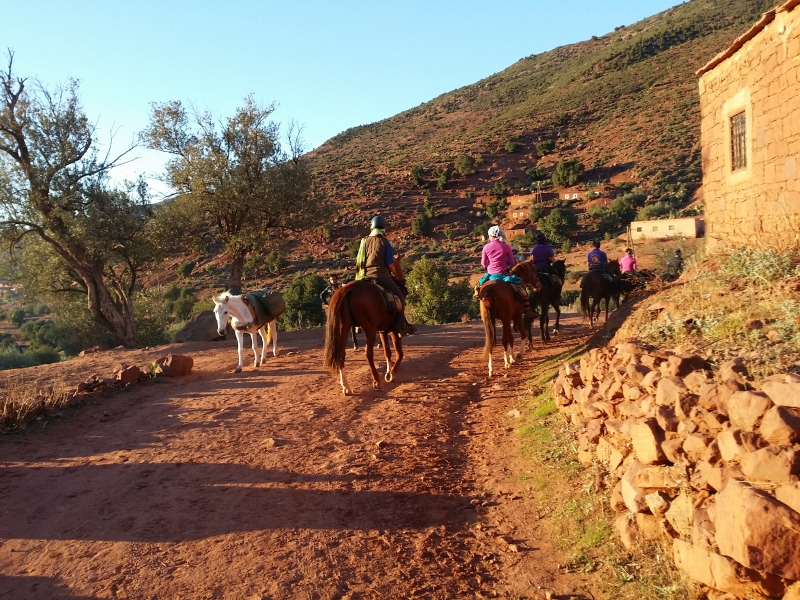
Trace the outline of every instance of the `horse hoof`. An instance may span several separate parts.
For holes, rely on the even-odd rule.
[[[378,390],[380,389],[380,383],[377,381],[373,381],[373,389]]]
[[[352,391],[348,388],[343,388],[343,394],[346,396],[350,396],[352,393]]]
[[[386,382],[391,383],[393,380],[393,374],[390,372],[389,372],[385,374],[384,378]]]
[[[242,369],[242,367],[237,367],[234,371],[234,373],[241,373]]]
[[[279,357],[280,355],[280,353],[276,351],[276,352],[273,353],[274,358],[275,357]]]

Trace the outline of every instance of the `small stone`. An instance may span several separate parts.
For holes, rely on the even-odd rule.
[[[748,332],[762,329],[764,326],[764,322],[759,319],[750,319],[744,326],[744,330]]]
[[[774,404],[794,408],[800,408],[800,382],[794,381],[791,377],[787,376],[785,382],[775,381],[770,381],[762,383],[762,389],[769,397]]]
[[[658,425],[656,419],[650,418],[632,426],[631,431],[632,443],[637,459],[644,464],[655,464],[664,462],[666,458],[661,448],[664,438],[664,434]]]
[[[521,417],[521,412],[517,409],[513,409],[506,413],[508,417],[514,418],[516,419]]]
[[[652,514],[658,517],[663,517],[666,512],[669,508],[670,504],[668,496],[662,492],[654,492],[646,495],[645,500]]]
[[[711,442],[711,438],[702,434],[696,433],[688,434],[683,444],[683,449],[691,463],[697,462],[705,452]]]
[[[683,445],[684,438],[680,437],[675,437],[677,438],[669,439],[662,443],[661,447],[668,461],[674,464],[679,462],[680,458],[684,456]]]

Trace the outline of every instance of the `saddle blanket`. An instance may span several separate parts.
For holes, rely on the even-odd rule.
[[[522,280],[516,275],[492,274],[493,275],[486,274],[479,280],[478,285],[481,286],[487,281],[502,281],[513,284],[518,285],[522,284]]]
[[[275,290],[263,289],[256,291],[247,293],[242,295],[256,311],[256,321],[259,323],[265,323],[277,318],[284,312],[286,307],[285,302],[281,294]]]
[[[382,292],[387,310],[390,312],[401,312],[404,306],[402,299],[385,288],[374,282],[371,282]]]

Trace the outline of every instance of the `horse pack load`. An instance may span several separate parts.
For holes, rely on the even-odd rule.
[[[242,294],[243,299],[250,304],[256,313],[256,321],[259,323],[265,323],[278,317],[285,311],[286,305],[282,295],[276,290],[263,289],[256,291]]]

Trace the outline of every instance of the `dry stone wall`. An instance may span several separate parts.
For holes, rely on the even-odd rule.
[[[675,564],[697,583],[706,586],[721,597],[800,599],[800,552],[800,377],[793,375],[772,376],[754,385],[747,382],[746,368],[740,359],[725,363],[713,377],[703,357],[662,350],[634,341],[592,350],[575,363],[565,364],[551,387],[560,410],[579,430],[579,458],[586,467],[599,464],[613,478],[612,506],[619,514],[615,526],[624,545],[629,549],[646,540],[664,540],[672,545]]]

